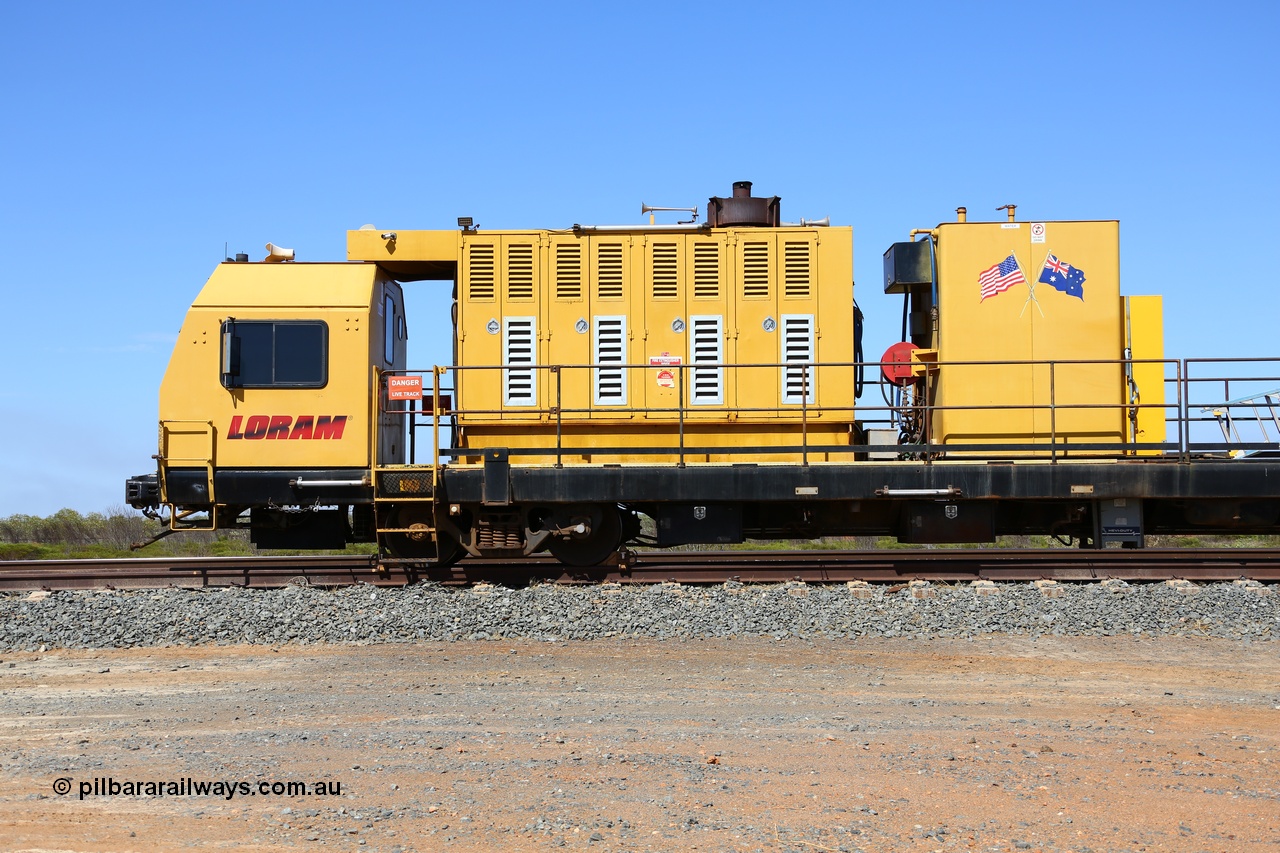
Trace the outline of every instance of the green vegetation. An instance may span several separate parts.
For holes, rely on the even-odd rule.
[[[45,518],[27,515],[15,515],[0,519],[0,560],[77,559],[101,559],[134,557],[287,555],[305,552],[260,550],[250,544],[248,530],[198,531],[176,533],[137,551],[129,549],[131,544],[145,541],[164,530],[164,525],[131,509],[118,507],[103,513],[82,514],[67,508]],[[368,544],[350,546],[344,553],[375,553],[375,546]]]

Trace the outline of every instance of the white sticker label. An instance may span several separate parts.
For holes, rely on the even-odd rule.
[[[1022,223],[1010,223],[1006,222],[1001,224],[1002,229],[1020,229]]]
[[[1045,243],[1046,231],[1045,223],[1041,222],[1031,223],[1031,241],[1033,244],[1040,243]]]

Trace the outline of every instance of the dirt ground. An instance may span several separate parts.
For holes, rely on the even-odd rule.
[[[17,851],[294,850],[680,850],[721,851],[936,850],[1219,851],[1280,848],[1280,646],[1178,639],[1036,639],[996,637],[970,641],[780,642],[760,639],[708,642],[602,641],[579,643],[494,642],[361,646],[217,647],[3,654],[0,664],[0,848]],[[304,782],[308,793],[271,792],[289,782]]]

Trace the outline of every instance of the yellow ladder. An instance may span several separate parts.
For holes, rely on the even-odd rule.
[[[170,512],[169,527],[173,530],[205,529],[210,530],[217,529],[216,501],[214,483],[214,463],[215,435],[213,422],[206,420],[190,420],[173,419],[160,421],[160,436],[158,460],[161,500],[168,505]],[[198,519],[180,527],[174,526],[179,517],[173,504],[169,501],[166,475],[168,467],[173,465],[202,465],[206,471],[208,501],[210,505],[207,522],[202,525]],[[171,456],[170,447],[175,436],[189,437],[204,435],[207,440],[207,450],[203,456]],[[187,512],[181,518],[189,518],[193,513]]]

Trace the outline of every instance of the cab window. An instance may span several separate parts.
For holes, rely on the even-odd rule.
[[[396,328],[396,303],[392,295],[386,295],[384,302],[384,362],[389,366],[394,364],[395,358]]]
[[[229,319],[222,324],[222,359],[221,382],[226,388],[319,388],[327,384],[327,325],[321,321],[249,321]]]

